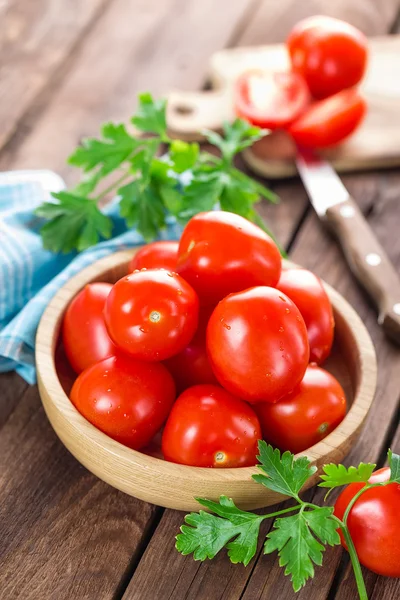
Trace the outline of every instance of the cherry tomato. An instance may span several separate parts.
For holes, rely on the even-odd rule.
[[[96,427],[119,442],[134,449],[139,449],[149,443],[166,419],[175,398],[175,386],[172,378],[165,366],[159,363],[148,363],[137,360],[122,354],[110,357],[90,367],[81,373],[74,383],[71,393],[71,400],[79,412]]]
[[[256,465],[257,447],[257,442],[260,438],[261,432],[257,416],[250,406],[218,386],[212,385],[199,385],[189,388],[178,397],[172,409],[165,426],[162,438],[162,448],[165,459],[173,462],[202,467],[239,467]]]
[[[328,435],[343,419],[346,413],[346,400],[344,392],[338,381],[328,372],[316,366],[308,366],[303,379],[293,392],[276,403],[261,403],[255,406],[255,410],[259,418],[264,439],[269,442],[272,446],[295,453],[301,452],[312,446]]]
[[[362,78],[366,68],[368,54],[367,49],[367,40],[363,33],[348,23],[328,16],[315,16],[301,21],[293,28],[288,38],[287,43],[293,70],[304,77],[313,96],[319,99],[328,97],[342,90],[357,85]]]
[[[179,352],[185,348],[196,332],[198,321],[199,302],[196,294],[189,284],[177,274],[162,270],[144,270],[122,277],[113,287],[105,305],[105,319],[108,331],[116,345],[136,358],[144,360],[163,360]]]
[[[330,353],[333,341],[334,333],[334,320],[332,308],[330,301],[321,281],[316,275],[309,271],[304,269],[283,269],[277,287],[281,291],[285,293],[296,305],[301,312],[307,328],[310,347],[310,361],[320,364],[327,358]]]
[[[241,216],[226,211],[212,211],[198,214],[189,221],[184,230],[179,245],[177,272],[192,285],[198,294],[202,305],[214,305],[230,293],[242,290],[257,285],[274,285],[278,282],[281,270],[281,258],[278,248],[271,238],[261,229]]]
[[[170,372],[173,376],[177,389],[178,393],[180,393],[189,387],[199,384],[218,384],[217,380],[212,370],[206,350],[206,329],[213,307],[202,307],[199,314],[199,324],[196,333],[189,344],[178,354],[166,360],[165,364]]]
[[[310,96],[306,82],[299,74],[291,72],[269,72],[253,70],[242,74],[238,79],[235,86],[234,95],[235,108],[238,116],[245,119],[255,126],[270,129],[282,128],[288,125],[302,113],[309,103]]]
[[[212,367],[219,382],[230,392],[250,402],[275,402],[290,393],[303,378],[309,359],[309,346],[306,326],[298,308],[284,293],[269,287],[255,287],[244,291],[229,295],[218,304],[210,318],[207,330],[207,348]]]
[[[350,511],[347,521],[347,525],[360,561],[367,568],[380,575],[394,577],[400,577],[400,522],[399,518],[400,496],[400,484],[392,483],[385,486],[372,488],[364,492],[356,501]],[[336,501],[334,513],[341,520],[349,503],[357,492],[363,487],[363,483],[352,483],[345,488]],[[369,483],[378,483],[388,481],[390,477],[390,468],[382,468],[372,474]],[[341,531],[339,530],[343,546],[346,547]]]
[[[163,268],[168,270],[175,271],[176,269],[177,256],[179,243],[174,241],[157,241],[146,245],[139,249],[130,261],[128,271],[132,272],[137,269]]]
[[[104,320],[103,312],[106,300],[112,288],[110,283],[97,282],[85,286],[70,303],[64,316],[62,328],[62,337],[65,351],[67,358],[75,372],[79,373],[93,364],[116,353],[116,348],[107,332]]]
[[[307,147],[320,148],[331,146],[341,142],[355,131],[365,116],[366,110],[366,103],[356,89],[349,89],[314,104],[298,119],[289,126],[288,131],[298,145]]]

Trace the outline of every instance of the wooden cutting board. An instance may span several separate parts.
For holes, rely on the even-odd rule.
[[[324,156],[329,159],[338,171],[365,170],[374,168],[400,166],[400,35],[370,38],[370,55],[368,71],[361,87],[368,102],[368,114],[360,129],[347,141],[335,148],[323,151]],[[226,49],[213,55],[210,62],[211,91],[193,92],[173,91],[169,96],[167,117],[170,134],[181,139],[192,140],[201,140],[200,131],[205,128],[219,130],[223,121],[234,118],[232,87],[237,76],[248,69],[257,68],[272,70],[286,70],[289,66],[288,57],[284,44],[254,47]],[[255,172],[268,178],[292,177],[296,172],[293,160],[295,149],[292,142],[284,132],[274,132],[244,152],[244,159]]]

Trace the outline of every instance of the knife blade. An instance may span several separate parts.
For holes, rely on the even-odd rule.
[[[312,151],[303,149],[298,151],[296,162],[299,173],[311,202],[317,214],[330,228],[338,239],[351,270],[360,283],[367,291],[378,308],[378,322],[391,339],[400,345],[400,277],[386,253],[372,231],[357,205],[348,192],[337,174],[329,163]]]

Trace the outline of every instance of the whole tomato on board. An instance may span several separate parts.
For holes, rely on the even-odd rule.
[[[166,241],[162,240],[147,244],[138,250],[129,263],[128,271],[131,272],[145,268],[163,268],[168,270],[175,271],[176,269],[177,258],[179,243],[174,241]]]
[[[387,485],[366,490],[357,500],[350,511],[347,521],[348,528],[360,561],[365,567],[380,575],[392,577],[400,577],[400,521],[399,517],[400,497],[400,483],[391,483]],[[341,520],[349,503],[357,492],[363,487],[363,483],[352,483],[345,488],[336,501],[334,513]],[[376,483],[388,481],[390,477],[390,468],[377,469],[372,475],[368,483]],[[341,531],[339,530],[343,545],[346,547]]]
[[[148,444],[164,423],[175,399],[175,386],[172,377],[164,365],[157,363],[142,362],[122,354],[118,354],[95,364],[81,373],[76,380],[72,388],[70,397],[77,410],[90,422],[112,438],[133,449],[139,449]]]
[[[276,288],[285,293],[296,305],[300,311],[306,324],[310,348],[310,361],[320,364],[329,356],[332,346],[334,335],[334,320],[332,307],[328,296],[319,277],[310,271],[305,269],[297,269],[283,269]]]
[[[106,300],[112,288],[112,284],[101,282],[86,285],[73,299],[66,310],[62,327],[62,338],[66,356],[75,372],[79,373],[96,362],[115,354],[116,348],[109,335],[106,328],[103,312]]]
[[[198,385],[189,388],[178,397],[172,409],[164,429],[162,439],[162,449],[165,459],[173,462],[200,467],[239,467],[256,465],[257,447],[257,442],[261,435],[260,425],[253,409],[247,404],[216,385]]]
[[[184,230],[179,245],[177,272],[194,287],[203,305],[214,305],[230,293],[239,291],[257,285],[277,285],[281,271],[281,256],[275,243],[263,230],[239,215],[224,211],[213,211],[198,214],[189,221]]]
[[[313,96],[318,99],[326,98],[344,89],[352,87],[359,83],[365,72],[368,57],[367,40],[363,33],[349,23],[327,16],[315,16],[300,21],[292,30],[286,42],[292,65],[293,70],[304,77]]]
[[[298,118],[310,102],[310,94],[305,80],[295,72],[270,72],[258,70],[244,72],[237,80],[234,90],[234,99],[236,114],[240,117],[261,128],[274,129],[285,127]]]
[[[340,143],[357,129],[364,117],[367,109],[365,101],[356,89],[348,89],[340,92],[335,95],[315,103],[308,108],[303,114],[288,127],[288,132],[299,146],[318,148],[328,147]]]
[[[179,394],[189,387],[200,384],[218,384],[217,380],[212,370],[206,348],[206,330],[209,318],[214,307],[207,307],[200,308],[198,328],[194,336],[187,346],[179,353],[166,360],[164,362],[174,379]]]
[[[207,348],[211,364],[218,381],[230,392],[250,402],[276,402],[291,392],[302,379],[309,361],[309,346],[306,326],[298,308],[286,295],[274,288],[260,286],[230,295],[218,303],[210,318],[207,330]]]
[[[122,278],[114,286],[107,299],[104,312],[107,329],[111,337],[117,346],[134,357],[143,360],[163,360],[183,350],[195,334],[198,323],[199,301],[194,289],[181,277],[175,273],[156,269],[149,270],[145,269]]]
[[[273,446],[283,450],[288,450],[295,454],[303,451],[320,441],[339,425],[346,413],[346,400],[344,391],[338,381],[328,372],[316,366],[308,366],[303,379],[293,392],[276,403],[260,403],[255,406],[255,410],[259,418],[264,439]]]

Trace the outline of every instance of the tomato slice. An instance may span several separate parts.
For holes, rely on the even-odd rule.
[[[289,127],[288,131],[298,145],[307,147],[320,148],[332,146],[341,142],[355,131],[363,120],[366,112],[366,102],[356,89],[346,89],[330,97],[315,103]]]
[[[259,70],[253,70],[244,73],[237,79],[234,91],[235,110],[237,115],[247,120],[254,125],[264,128],[271,129],[286,127],[304,111],[309,104],[310,96],[306,82],[299,74],[291,72],[278,72],[270,73]]]

